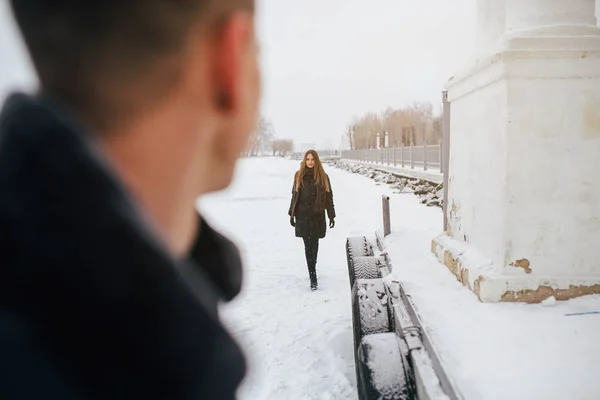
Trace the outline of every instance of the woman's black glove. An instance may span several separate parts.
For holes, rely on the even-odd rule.
[[[335,222],[333,218],[331,220],[330,218],[329,226],[330,228],[334,228],[335,224]]]
[[[290,217],[290,223],[292,227],[295,227],[296,225],[294,218],[295,217]]]

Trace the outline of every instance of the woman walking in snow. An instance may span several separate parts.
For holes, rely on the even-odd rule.
[[[326,236],[326,225],[325,210],[328,216],[330,229],[335,226],[335,210],[333,200],[333,194],[329,178],[324,169],[316,151],[310,149],[305,155],[299,170],[295,173],[291,204],[289,209],[290,223],[295,229],[296,237],[301,237],[304,241],[306,259],[309,273],[311,290],[317,290],[318,285],[317,280],[316,268],[319,240]]]

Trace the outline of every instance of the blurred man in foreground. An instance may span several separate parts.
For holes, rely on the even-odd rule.
[[[13,11],[39,78],[40,88],[36,95],[12,94],[0,112],[0,399],[233,399],[246,370],[243,354],[219,321],[217,303],[234,298],[241,288],[241,261],[234,245],[207,225],[194,209],[198,195],[228,187],[238,158],[256,121],[260,89],[254,22],[254,0],[10,0]]]

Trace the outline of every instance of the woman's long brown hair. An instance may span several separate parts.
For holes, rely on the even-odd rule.
[[[313,168],[314,172],[314,176],[316,184],[326,188],[326,192],[330,192],[330,189],[327,177],[317,152],[314,150],[308,150],[305,154],[302,162],[301,163],[300,169],[296,175],[295,184],[295,190],[298,191],[303,184],[303,180],[305,172],[308,167],[306,166],[306,162],[308,155],[312,155],[315,163]]]

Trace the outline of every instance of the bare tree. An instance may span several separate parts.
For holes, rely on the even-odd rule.
[[[348,127],[348,131],[347,135],[348,145],[350,146],[350,150],[354,150],[355,146],[354,144],[354,140],[353,135],[354,137],[353,129],[353,125],[349,125]]]
[[[273,140],[271,145],[272,151],[272,155],[274,156],[278,155],[281,156],[285,156],[291,154],[293,151],[293,141],[291,140],[284,139],[281,139],[277,140]]]
[[[371,112],[367,113],[360,117],[354,119],[351,125],[352,135],[352,147],[356,149],[367,149],[376,147],[377,134],[388,132],[389,136],[389,146],[410,145],[420,145],[426,142],[431,144],[436,143],[441,139],[441,120],[439,115],[434,115],[432,104],[427,102],[415,102],[411,106],[396,109],[389,107],[379,114]]]
[[[257,122],[256,127],[250,136],[248,145],[244,154],[246,156],[259,156],[264,154],[268,147],[275,137],[275,131],[272,123],[263,116],[261,116]]]

